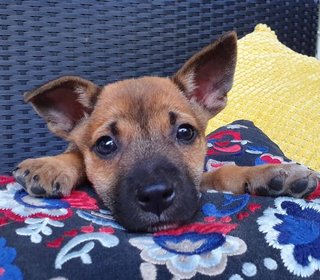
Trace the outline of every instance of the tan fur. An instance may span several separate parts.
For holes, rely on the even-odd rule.
[[[302,197],[314,189],[317,182],[316,173],[302,166],[285,164],[274,166],[270,165],[254,167],[224,166],[212,173],[202,174],[207,145],[205,136],[206,122],[226,106],[227,92],[231,89],[236,61],[236,45],[237,39],[235,33],[229,33],[193,56],[172,78],[148,77],[124,80],[101,87],[79,77],[68,76],[52,81],[25,95],[25,100],[31,103],[40,116],[47,122],[50,130],[71,143],[66,152],[57,156],[24,160],[13,173],[17,181],[32,195],[45,196],[67,196],[75,186],[88,178],[100,197],[111,210],[118,209],[116,215],[127,224],[130,229],[152,231],[185,222],[192,218],[197,209],[198,203],[197,191],[211,189],[236,193],[248,192],[254,194],[260,192],[276,195],[283,194]],[[165,186],[172,184],[174,200],[159,213],[144,208],[144,202],[139,200],[137,193],[147,187],[160,185]],[[109,156],[100,155],[96,150],[100,137],[110,137],[117,145],[117,150]],[[178,128],[186,124],[192,127],[195,137],[186,144],[177,137]],[[140,182],[140,177],[149,176],[144,186],[130,185],[133,173]],[[123,213],[127,203],[136,214]],[[158,196],[164,200],[165,192]],[[125,200],[129,194],[129,201]]]
[[[68,139],[76,144],[84,155],[87,176],[95,187],[98,194],[107,202],[109,194],[113,189],[115,180],[121,172],[125,171],[132,167],[138,159],[150,157],[156,153],[167,154],[174,162],[176,160],[189,163],[188,168],[191,174],[196,177],[199,184],[203,160],[206,150],[206,142],[204,136],[204,132],[207,120],[201,113],[191,109],[188,101],[174,84],[168,78],[150,77],[126,80],[106,86],[101,91],[97,105],[90,118],[86,120],[69,135]],[[129,156],[122,154],[108,163],[108,168],[105,167],[105,162],[90,150],[99,137],[111,134],[107,124],[117,122],[122,148]],[[189,123],[199,129],[201,137],[197,139],[195,144],[187,147],[179,145],[168,146],[166,140],[172,131],[168,119],[168,114],[171,110],[178,114],[177,123]],[[147,132],[149,136],[149,143],[142,138]],[[132,112],[132,108],[142,106],[138,112]],[[142,122],[142,127],[136,126],[137,122]],[[110,108],[106,113],[105,108]],[[138,102],[143,98],[144,102]],[[111,190],[106,189],[109,186]]]

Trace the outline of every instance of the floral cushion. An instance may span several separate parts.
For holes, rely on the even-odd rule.
[[[306,200],[283,197],[278,198],[256,197],[246,195],[235,195],[211,191],[202,194],[200,211],[194,221],[177,229],[162,231],[153,234],[131,233],[122,228],[112,217],[109,211],[102,207],[99,200],[90,187],[82,186],[73,192],[71,196],[61,199],[42,199],[29,197],[19,184],[15,183],[12,177],[2,176],[0,182],[0,279],[149,279],[209,279],[213,276],[232,280],[249,279],[301,279],[306,276],[310,279],[320,279],[320,184],[315,192]],[[256,165],[289,161],[275,144],[252,123],[247,121],[237,121],[219,129],[208,136],[208,153],[204,169],[211,170],[227,163],[234,162],[240,165]]]

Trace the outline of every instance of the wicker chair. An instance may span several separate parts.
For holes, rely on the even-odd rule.
[[[0,5],[1,50],[0,55],[0,156],[1,160],[0,169],[2,173],[10,170],[19,162],[25,158],[56,154],[64,149],[65,143],[48,132],[44,123],[34,112],[31,107],[23,102],[23,93],[51,79],[68,74],[80,75],[101,85],[120,79],[145,75],[155,75],[166,76],[172,74],[192,53],[206,45],[223,32],[237,30],[239,38],[251,31],[258,22],[266,23],[276,31],[281,41],[291,48],[303,54],[314,55],[315,51],[317,20],[317,6],[315,1],[261,1],[244,0],[216,1],[114,1],[67,1],[51,0],[37,1],[27,0],[25,1],[3,1]]]

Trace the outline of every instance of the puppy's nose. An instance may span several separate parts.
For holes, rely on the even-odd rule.
[[[151,212],[160,216],[161,213],[171,205],[175,197],[175,193],[173,187],[169,185],[163,184],[157,184],[155,185],[150,185],[142,188],[137,192],[137,196],[138,202],[140,206],[144,211]]]

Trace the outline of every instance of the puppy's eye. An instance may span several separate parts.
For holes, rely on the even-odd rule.
[[[109,136],[101,136],[97,141],[95,145],[95,152],[102,156],[107,156],[111,154],[117,150],[117,146],[114,140]]]
[[[191,143],[195,138],[197,134],[196,129],[195,131],[194,127],[189,124],[183,124],[179,126],[177,131],[176,138],[180,141],[187,144]]]

